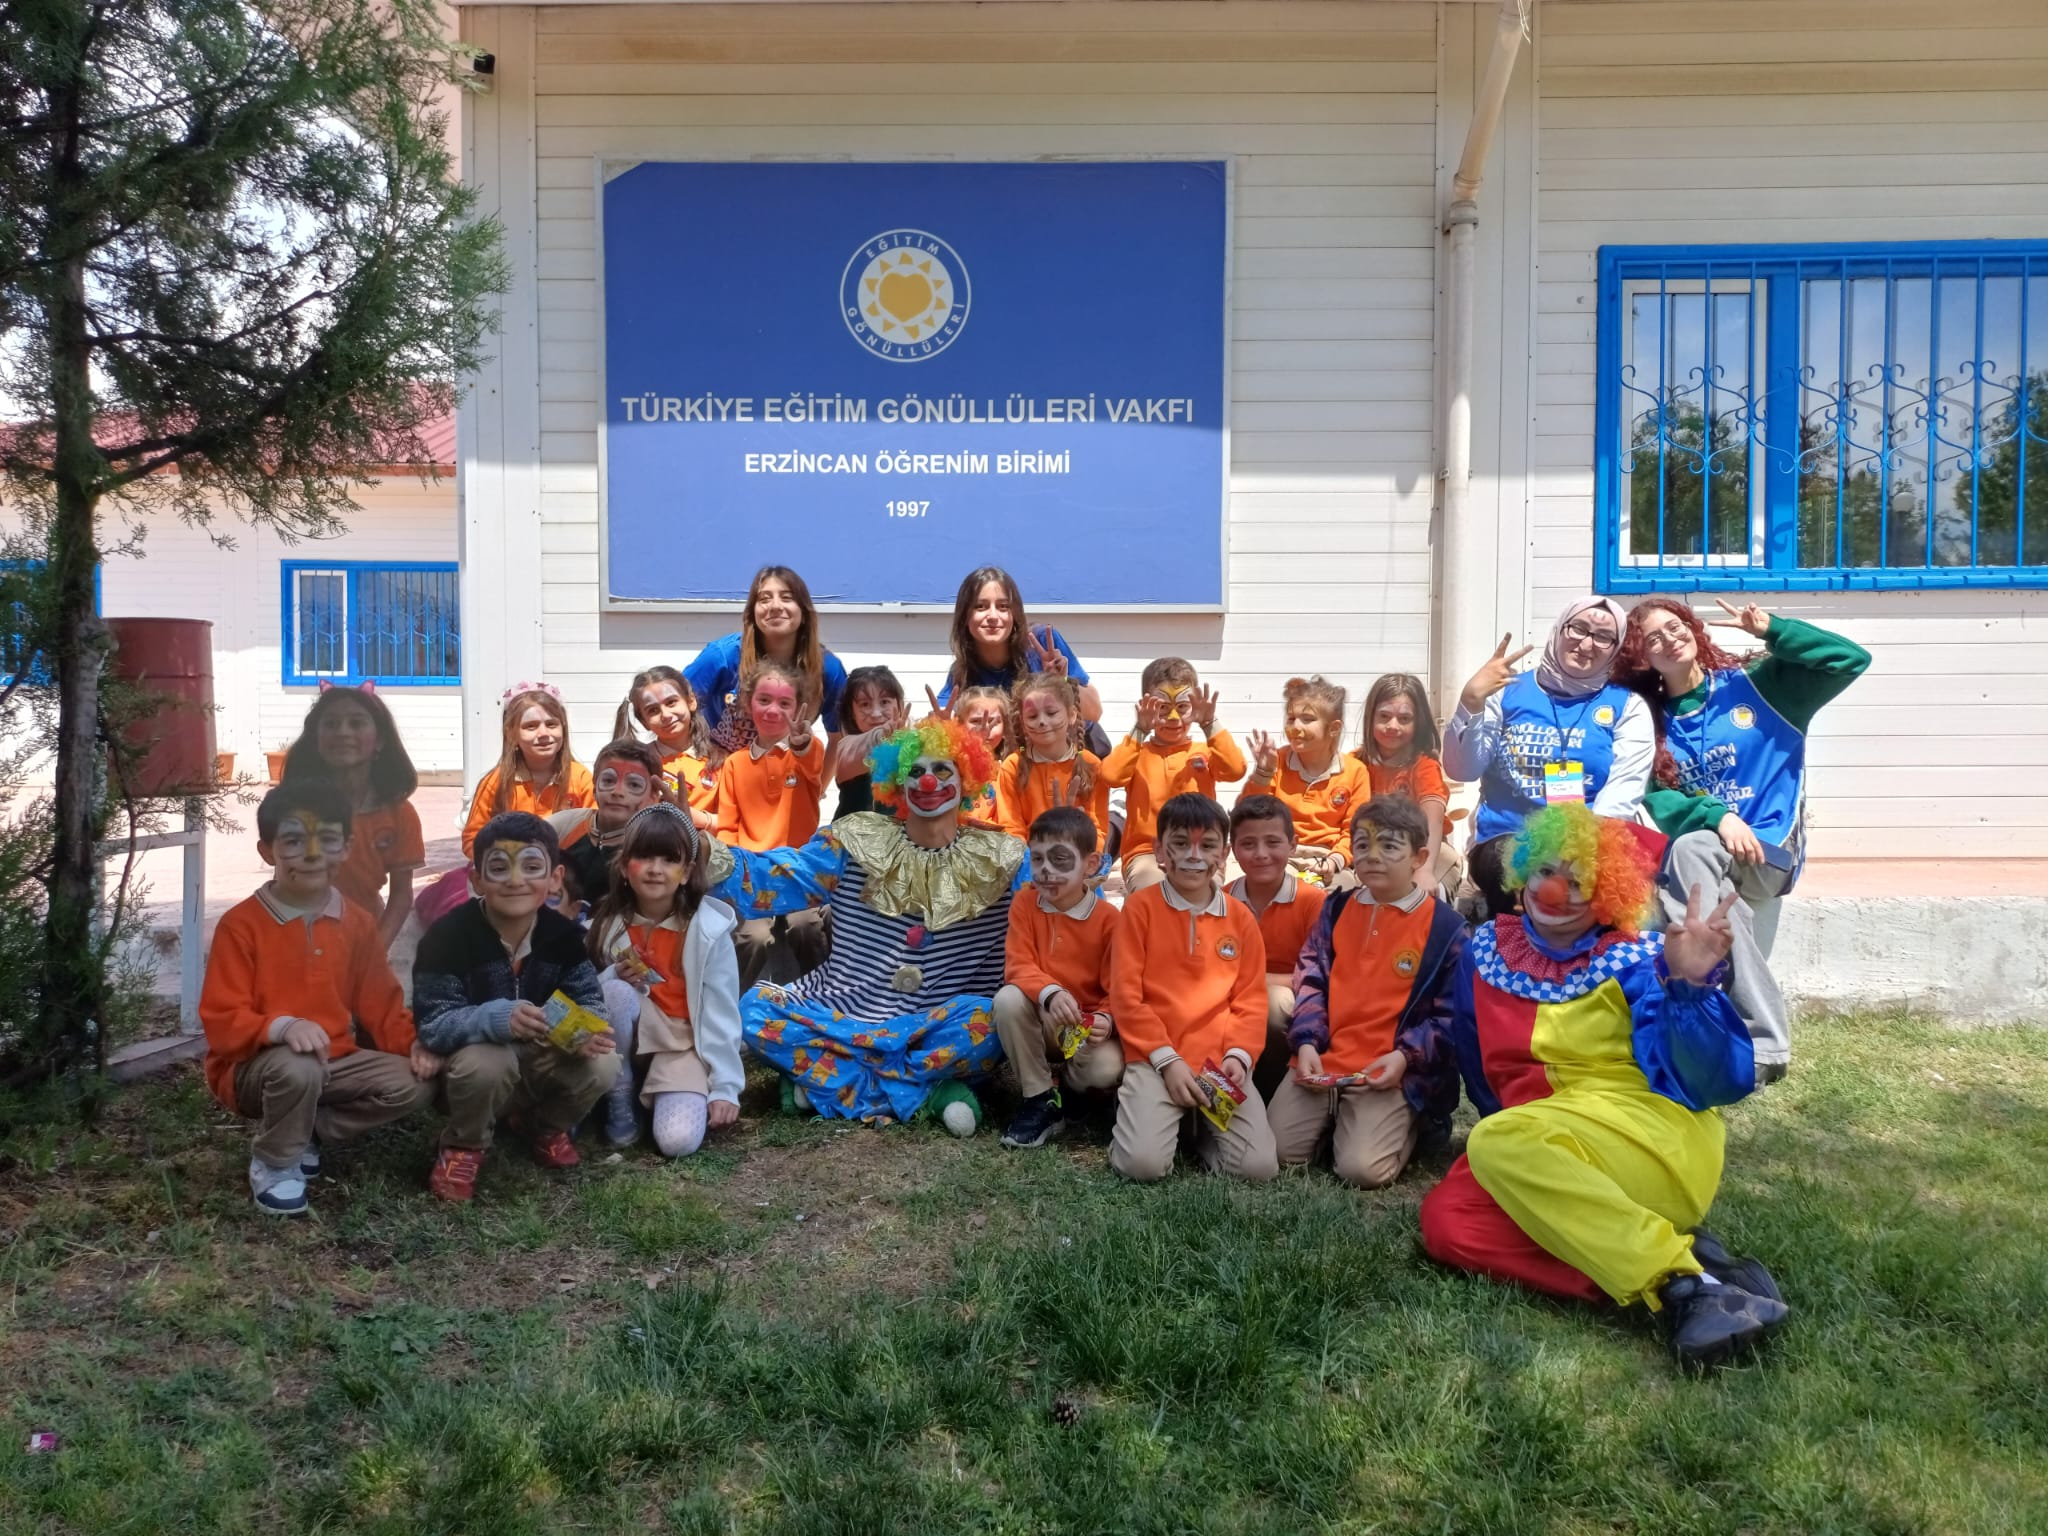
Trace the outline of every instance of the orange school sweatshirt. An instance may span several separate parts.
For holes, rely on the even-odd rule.
[[[381,1051],[408,1054],[415,1040],[413,1022],[379,936],[376,919],[334,890],[314,921],[275,902],[267,885],[222,916],[210,948],[199,1011],[208,1046],[204,1068],[209,1087],[224,1106],[234,1109],[233,1070],[274,1043],[269,1029],[279,1017],[306,1018],[328,1033],[330,1062],[358,1050],[351,1023],[359,1021]]]
[[[545,818],[560,810],[595,807],[593,778],[589,767],[573,762],[569,767],[566,783],[552,782],[536,790],[528,779],[515,776],[504,808],[506,812],[528,812]],[[477,835],[488,821],[499,812],[496,806],[499,776],[493,768],[479,781],[462,837],[464,856],[472,856]]]
[[[1237,796],[1240,803],[1246,795],[1266,793],[1280,800],[1292,815],[1297,843],[1302,848],[1336,853],[1348,863],[1351,857],[1350,823],[1359,806],[1371,797],[1371,776],[1365,764],[1352,757],[1337,755],[1324,775],[1312,780],[1304,773],[1294,752],[1287,752],[1270,784],[1247,783]]]
[[[718,781],[716,772],[709,767],[704,759],[686,751],[665,754],[663,768],[668,789],[675,800],[692,811],[715,815]]]
[[[1092,891],[1071,913],[1048,910],[1034,893],[1021,891],[1011,904],[1005,951],[1005,983],[1018,987],[1035,1004],[1055,985],[1070,993],[1084,1012],[1105,1011],[1110,984],[1110,955],[1122,912]]]
[[[1077,751],[1075,758],[1060,762],[1032,762],[1027,781],[1022,772],[1029,747],[1004,759],[997,774],[997,820],[1001,830],[1021,839],[1028,839],[1030,824],[1053,805],[1055,790],[1063,797],[1068,794],[1078,761],[1094,772],[1091,788],[1079,806],[1097,826],[1098,852],[1106,848],[1109,832],[1108,785],[1101,776],[1101,760],[1086,751]]]
[[[806,736],[796,749],[779,745],[757,755],[753,743],[727,756],[718,773],[717,832],[721,838],[755,852],[807,844],[817,831],[827,754],[823,742],[813,734]]]
[[[1320,887],[1300,880],[1291,873],[1283,876],[1281,889],[1256,919],[1265,948],[1268,975],[1291,975],[1307,938],[1322,911],[1328,893]],[[1226,888],[1233,898],[1251,907],[1245,893],[1246,880],[1241,877]]]
[[[1140,742],[1135,735],[1125,737],[1103,761],[1099,780],[1108,787],[1126,787],[1126,817],[1121,856],[1126,869],[1134,856],[1155,852],[1157,814],[1161,805],[1176,794],[1192,792],[1215,798],[1217,782],[1234,783],[1246,774],[1246,760],[1226,729],[1218,728],[1205,739],[1194,734],[1186,744],[1171,748],[1153,741]]]
[[[1128,1063],[1147,1062],[1157,1068],[1176,1055],[1197,1073],[1207,1059],[1222,1064],[1226,1052],[1237,1050],[1251,1063],[1266,1041],[1265,947],[1249,908],[1219,891],[1197,912],[1174,905],[1170,884],[1151,886],[1128,899],[1112,945],[1110,1006]]]

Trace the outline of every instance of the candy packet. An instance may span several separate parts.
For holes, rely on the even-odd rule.
[[[574,1052],[588,1037],[610,1033],[610,1026],[604,1018],[580,1005],[557,989],[542,1008],[550,1027],[546,1038],[556,1048],[565,1052]]]
[[[1243,1090],[1237,1087],[1214,1060],[1206,1060],[1195,1081],[1205,1100],[1198,1108],[1220,1133],[1229,1129],[1238,1107],[1246,1099]]]
[[[1084,1014],[1076,1023],[1061,1026],[1056,1037],[1056,1042],[1063,1060],[1071,1060],[1087,1042],[1095,1019],[1102,1016],[1098,1014]]]

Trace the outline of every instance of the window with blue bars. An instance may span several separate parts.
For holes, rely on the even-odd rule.
[[[1600,250],[1595,505],[1597,583],[1608,592],[2048,586],[2048,242],[1987,242],[1735,247],[1605,247]]]
[[[461,679],[458,568],[455,563],[311,562],[282,562],[284,684],[289,685],[338,684],[459,685]]]

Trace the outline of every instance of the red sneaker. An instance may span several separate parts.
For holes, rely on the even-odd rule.
[[[485,1153],[479,1149],[442,1147],[439,1151],[428,1181],[429,1191],[443,1200],[460,1203],[469,1201],[474,1196],[477,1179]]]
[[[545,1168],[564,1169],[580,1165],[580,1157],[567,1131],[556,1129],[541,1132],[534,1136],[530,1146],[536,1163]]]

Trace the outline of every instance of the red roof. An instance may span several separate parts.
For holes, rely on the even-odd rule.
[[[431,470],[452,475],[456,469],[456,415],[451,410],[434,415],[421,422],[417,432],[427,451],[422,462],[367,465],[371,473],[385,472],[415,474]],[[106,413],[95,420],[95,439],[104,445],[120,443],[135,431],[134,417],[131,412]],[[0,424],[0,452],[12,446],[14,433],[20,428]]]

